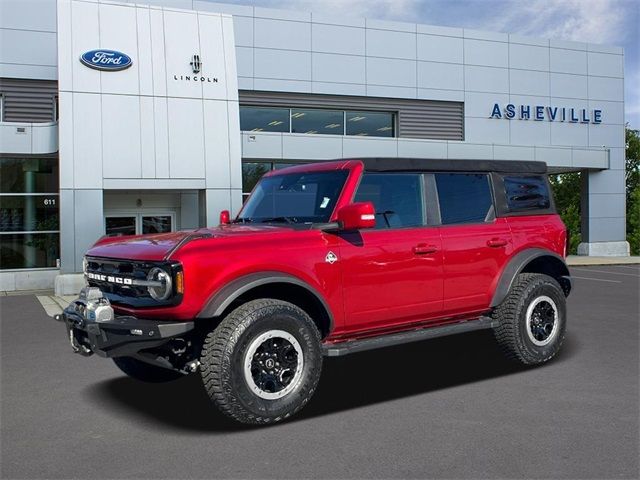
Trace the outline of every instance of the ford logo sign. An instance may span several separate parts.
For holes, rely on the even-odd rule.
[[[94,69],[106,71],[116,71],[125,69],[131,66],[132,62],[131,58],[127,55],[121,52],[106,49],[90,50],[81,55],[80,60],[84,65]]]

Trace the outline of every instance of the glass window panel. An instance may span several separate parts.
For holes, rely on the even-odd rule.
[[[339,171],[291,173],[267,177],[261,180],[246,203],[238,220],[250,221],[254,223],[267,222],[299,223],[328,222],[348,174],[346,170]]]
[[[488,176],[484,174],[463,174],[439,173],[435,175],[438,192],[442,224],[471,223],[484,222],[492,205],[492,200]]]
[[[58,158],[0,158],[0,193],[57,193],[59,189],[58,180]]]
[[[134,235],[136,234],[136,216],[123,216],[121,217],[106,217],[105,222],[105,227],[106,235],[111,237],[115,236]]]
[[[346,135],[370,136],[383,137],[394,137],[394,115],[390,113],[369,112],[365,111],[361,112],[354,112],[350,111],[346,113]]]
[[[355,198],[355,202],[373,202],[376,213],[376,228],[398,228],[412,226],[419,226],[424,224],[423,215],[423,199],[421,174],[384,174],[370,173],[364,175],[358,188]]]
[[[59,257],[59,233],[34,233],[32,234],[6,234],[0,235],[0,269],[41,268],[56,267],[57,260]]]
[[[49,195],[45,196],[35,195],[26,195],[24,196],[0,196],[0,232],[21,231],[44,231],[59,230],[59,207],[58,203],[59,199],[57,195]]]
[[[243,185],[243,193],[250,193],[253,189],[258,181],[263,175],[271,170],[271,163],[261,163],[242,163]]]
[[[507,202],[509,211],[523,211],[535,209],[546,209],[550,208],[550,195],[547,183],[542,176],[508,176],[504,178],[504,183],[507,196]]]
[[[268,108],[262,107],[240,106],[240,128],[242,131],[267,132],[289,132],[289,108]]]
[[[292,109],[291,116],[292,133],[320,134],[325,134],[344,135],[343,121],[344,117],[344,112],[340,111],[323,110],[319,109]]]
[[[170,215],[164,215],[160,216],[142,216],[142,234],[164,233],[172,231],[172,219]]]

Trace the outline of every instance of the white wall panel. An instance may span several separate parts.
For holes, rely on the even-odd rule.
[[[167,75],[165,58],[164,37],[164,12],[160,10],[150,9],[151,48],[150,52],[152,60],[153,78],[153,93],[157,96],[163,96],[167,94]]]
[[[498,145],[494,145],[494,159],[499,160],[513,160],[530,161],[534,160],[535,154],[535,147],[529,146]]]
[[[100,71],[85,67],[78,59],[82,54],[93,49],[104,48],[100,43],[99,32],[99,4],[80,2],[74,2],[72,6],[71,19],[72,51],[70,57],[66,61],[71,63],[73,79],[72,85],[74,91],[100,93]],[[64,52],[68,50],[65,47]]]
[[[139,89],[140,95],[153,95],[153,74],[152,49],[151,32],[150,9],[142,8],[136,8],[137,49],[136,56],[136,61],[135,65],[137,69],[139,80]]]
[[[455,63],[463,63],[463,42],[462,38],[457,38],[434,35],[429,35],[417,34],[417,60],[428,61]]]
[[[550,73],[550,95],[555,97],[576,98],[588,98],[587,80],[587,76],[582,75],[578,75],[558,73]]]
[[[624,100],[624,93],[623,80],[616,78],[594,77],[590,76],[588,80],[589,95],[591,99],[597,100],[620,101]]]
[[[371,156],[378,157],[389,156],[393,157],[397,156],[397,143],[395,139],[385,139],[354,137],[344,137],[343,144],[343,156],[347,158],[359,156]]]
[[[236,47],[236,58],[237,64],[238,76],[245,77],[254,77],[253,61],[253,57],[254,53],[253,48],[243,47]]]
[[[242,132],[242,158],[247,158],[282,159],[282,134],[276,133],[262,133]]]
[[[154,99],[150,96],[139,96],[140,116],[140,140],[141,174],[142,178],[155,178],[156,174],[156,162],[154,118]]]
[[[594,109],[600,109],[602,112],[602,120],[604,124],[609,124],[624,125],[625,121],[624,112],[624,102],[615,102],[598,100],[588,101],[588,107],[591,112]]]
[[[169,178],[205,178],[204,157],[204,136],[203,113],[203,101],[195,99],[168,98],[168,117],[169,149]]]
[[[100,47],[120,51],[132,58],[132,66],[118,72],[101,72],[101,92],[110,93],[135,95],[139,94],[139,72],[137,44],[137,24],[136,11],[133,7],[125,8],[116,5],[100,4],[99,8],[100,30]]]
[[[616,147],[620,148],[625,147],[625,137],[624,132],[619,125],[600,124],[596,125],[589,125],[589,146],[596,147],[601,147],[612,148]]]
[[[493,158],[493,145],[465,143],[451,142],[448,145],[448,158],[453,159],[478,159],[480,160]]]
[[[102,94],[102,157],[103,161],[102,172],[104,178],[142,178],[141,161],[141,137],[140,104],[139,97],[130,95],[116,95]]]
[[[469,91],[482,92],[505,93],[509,93],[509,73],[507,69],[467,65],[465,68],[465,90]]]
[[[331,25],[312,23],[312,33],[313,51],[318,52],[348,54],[357,55],[365,55],[365,29],[335,25]]]
[[[411,87],[416,87],[416,61],[367,57],[367,84],[388,86]]]
[[[201,57],[202,63],[200,72],[194,75],[206,80],[200,82],[202,89],[202,98],[209,99],[226,99],[228,95],[229,78],[224,74],[227,70],[225,62],[225,51],[216,44],[223,37],[222,18],[216,15],[198,15],[199,35],[199,42],[200,46],[198,50]],[[237,76],[235,66],[235,55],[234,62],[232,87],[237,93]],[[228,40],[232,41],[232,31],[229,31],[229,36]],[[229,18],[229,26],[232,27],[232,23]],[[217,82],[212,80],[217,78]]]
[[[510,70],[510,90],[511,94],[518,94],[538,96],[549,96],[549,73],[545,72],[530,71],[524,70]]]
[[[443,141],[430,141],[414,139],[398,139],[397,143],[398,153],[398,157],[425,158],[447,158],[447,142]]]
[[[238,101],[238,79],[236,52],[234,46],[234,24],[231,17],[224,15],[221,16],[222,30],[222,40],[225,47],[223,51],[224,64],[223,62],[225,85],[227,95],[226,100]],[[203,89],[203,95],[206,99],[208,95],[208,86]],[[214,43],[217,40],[213,39]],[[202,43],[202,34],[201,41]]]
[[[305,159],[322,160],[333,159],[342,157],[342,137],[331,135],[309,135],[285,134],[283,137],[283,145],[282,150],[284,158],[297,159],[303,158]]]
[[[417,87],[422,88],[464,90],[464,76],[463,65],[419,61],[417,64]]]
[[[377,57],[395,58],[416,60],[416,33],[368,29],[366,31],[366,47],[367,55]]]
[[[294,80],[311,80],[311,53],[294,51],[263,49],[256,47],[254,61],[255,76],[259,78]]]
[[[534,160],[546,162],[549,166],[568,167],[572,167],[572,152],[570,148],[548,147],[535,147],[535,151]]]
[[[311,27],[310,23],[295,22],[260,18],[256,18],[254,24],[254,46],[262,48],[301,50],[307,51],[311,49]]]
[[[242,46],[253,47],[254,43],[254,21],[252,17],[236,16],[234,14],[233,18],[234,30],[234,37],[236,46]],[[220,12],[224,14],[228,12]]]
[[[56,2],[51,0],[47,1],[35,0],[2,0],[0,20],[0,28],[6,28],[18,30],[23,30],[56,32]]]
[[[496,67],[508,67],[509,60],[508,51],[508,44],[506,43],[470,39],[464,38],[464,60],[467,65],[493,66]]]
[[[584,125],[577,123],[563,123],[553,122],[551,125],[551,144],[554,145],[579,146],[588,146],[588,130]]]
[[[155,164],[156,178],[169,178],[169,141],[168,118],[168,106],[166,97],[154,97],[154,123],[155,145]]]
[[[56,35],[50,32],[37,32],[21,30],[15,30],[0,28],[0,58],[3,63],[27,63],[36,65],[55,66],[57,62]]]
[[[464,106],[465,116],[487,118],[491,115],[494,104],[497,102],[502,110],[505,106],[510,103],[509,94],[493,94],[489,96],[484,93],[467,92],[465,92],[464,100],[465,104]]]
[[[509,46],[509,65],[511,68],[532,70],[547,71],[549,70],[549,48],[537,46],[516,44],[512,43]]]
[[[550,71],[555,72],[576,74],[587,75],[587,53],[584,51],[568,50],[566,49],[550,48]]]
[[[74,188],[102,188],[102,153],[101,149],[102,139],[101,102],[101,95],[84,93],[73,93],[73,155],[72,159],[74,171]]]
[[[589,52],[587,53],[588,65],[588,74],[592,75],[623,78],[624,63],[622,55],[616,55],[601,53]]]
[[[207,132],[213,133],[205,136],[205,174],[207,188],[230,188],[229,141],[229,127],[227,107],[227,102],[223,101],[207,100],[203,104],[204,112],[204,127]]]
[[[186,12],[182,13],[165,9],[164,14],[164,39],[167,82],[167,94],[172,97],[183,97],[198,98],[202,97],[202,82],[175,80],[173,76],[179,75],[194,76],[189,64],[192,55],[200,51],[198,32],[198,16]]]
[[[240,160],[242,156],[242,150],[239,126],[239,103],[236,101],[229,101],[227,104],[227,112],[228,116],[227,123],[229,127],[229,134],[228,138],[229,144],[229,156],[228,160],[230,172],[230,181],[232,189],[242,189],[242,172]],[[232,193],[232,200],[235,194]]]
[[[314,53],[312,60],[312,75],[313,81],[364,84],[366,83],[366,76],[365,57],[361,56],[341,55],[318,53]]]
[[[550,122],[545,122],[529,120],[514,120],[516,119],[510,121],[510,143],[514,145],[532,145],[539,146],[551,144],[551,126]]]
[[[465,120],[465,141],[475,143],[496,144],[494,143],[509,144],[509,121],[496,119],[467,117]]]

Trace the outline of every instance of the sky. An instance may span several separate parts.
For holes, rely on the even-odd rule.
[[[626,120],[632,128],[640,129],[640,40],[638,32],[640,28],[640,0],[252,0],[219,0],[225,2],[321,13],[350,17],[361,17],[504,32],[544,38],[550,38],[622,46],[625,54],[625,112]]]

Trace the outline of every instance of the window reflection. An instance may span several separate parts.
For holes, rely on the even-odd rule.
[[[292,133],[319,134],[324,134],[343,135],[344,131],[343,122],[345,114],[341,111],[337,111],[314,109],[292,109],[291,118]]]
[[[289,116],[290,110],[287,108],[272,108],[260,107],[242,106],[240,109],[240,127],[242,131],[265,132],[290,132]]]
[[[394,127],[393,114],[389,113],[367,112],[351,112],[346,112],[346,135],[389,137],[394,137]]]

